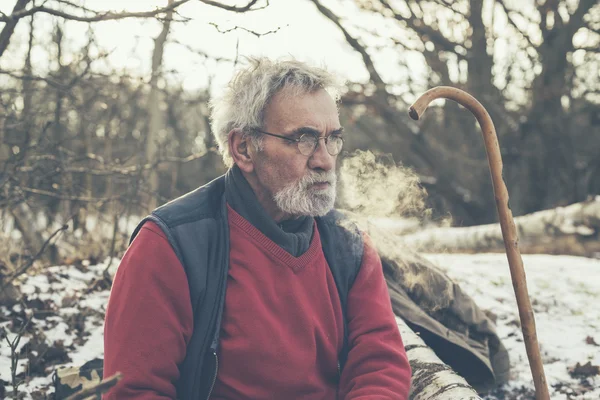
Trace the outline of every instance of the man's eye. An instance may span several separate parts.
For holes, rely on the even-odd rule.
[[[316,141],[316,137],[312,135],[306,134],[305,134],[301,136],[298,141],[304,143],[313,143]]]

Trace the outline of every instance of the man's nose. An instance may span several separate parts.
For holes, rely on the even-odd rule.
[[[337,156],[333,156],[329,154],[327,150],[326,145],[324,138],[319,138],[322,139],[317,141],[317,147],[314,153],[309,159],[309,167],[312,169],[321,169],[325,171],[328,171],[334,168],[335,164],[335,160]]]

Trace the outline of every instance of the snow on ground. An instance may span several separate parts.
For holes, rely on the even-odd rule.
[[[568,369],[579,363],[583,365],[590,361],[593,367],[600,365],[600,260],[568,256],[524,255],[523,258],[529,292],[533,307],[544,368],[552,399],[600,399],[600,375],[589,379],[571,378]],[[507,259],[505,254],[460,255],[452,254],[425,255],[447,272],[450,277],[461,284],[461,288],[472,297],[480,307],[497,315],[497,330],[503,343],[507,347],[511,360],[512,380],[504,390],[514,394],[511,398],[517,398],[514,393],[524,392],[524,398],[530,398],[533,385],[522,334],[518,321],[518,312]]]
[[[59,366],[79,365],[103,355],[103,317],[109,294],[108,286],[100,281],[107,261],[93,266],[85,261],[66,266],[54,266],[35,276],[28,277],[19,285],[26,298],[24,306],[17,304],[9,308],[0,307],[0,327],[5,327],[11,340],[18,328],[13,322],[30,315],[32,319],[19,345],[21,356],[17,371],[27,382],[19,389],[30,399],[42,399],[51,392],[51,374]],[[594,367],[600,364],[600,260],[563,256],[527,255],[523,257],[535,314],[540,345],[552,399],[600,400],[600,376],[586,378],[569,374],[569,368],[589,361]],[[512,381],[504,387],[485,399],[531,399],[533,387],[521,332],[518,323],[518,313],[505,254],[458,255],[452,254],[425,255],[435,262],[462,286],[484,310],[489,310],[497,316],[498,332],[511,357]],[[10,350],[3,339],[0,345],[0,382],[6,386],[5,397],[11,396]],[[118,261],[114,259],[110,273],[114,274]]]
[[[26,382],[18,389],[25,394],[27,399],[44,399],[46,395],[52,392],[51,383],[52,372],[59,366],[77,366],[93,359],[103,357],[103,320],[109,293],[108,284],[101,279],[109,259],[102,263],[92,265],[87,261],[79,261],[69,266],[53,266],[36,275],[25,278],[19,285],[21,291],[25,296],[24,305],[16,304],[9,308],[0,306],[0,329],[5,328],[11,341],[19,329],[13,322],[29,319],[30,321],[19,344],[20,358],[17,371]],[[12,397],[10,349],[4,338],[0,344],[0,383],[5,385],[4,397]],[[118,260],[114,259],[109,271],[113,275],[118,265]],[[2,384],[0,386],[0,398],[3,398]]]

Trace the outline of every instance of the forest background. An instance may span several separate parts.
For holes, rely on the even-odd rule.
[[[211,131],[208,102],[219,94],[233,72],[248,56],[293,57],[329,68],[348,81],[340,102],[341,121],[347,134],[341,162],[361,150],[373,151],[381,169],[370,185],[386,191],[385,185],[396,185],[397,202],[380,210],[378,217],[417,217],[422,223],[460,227],[488,224],[498,221],[483,141],[475,118],[454,102],[437,101],[420,122],[411,121],[406,109],[424,90],[441,85],[458,87],[472,94],[490,111],[498,133],[512,212],[516,216],[587,201],[600,193],[600,6],[596,0],[259,0],[241,1],[187,0],[1,0],[0,5],[0,235],[0,282],[3,300],[9,286],[30,269],[80,259],[102,260],[122,255],[134,224],[152,208],[202,185],[225,171]],[[378,205],[342,197],[339,206],[364,215],[378,209]],[[389,177],[402,166],[401,177],[418,183],[415,198],[401,198],[403,183]]]

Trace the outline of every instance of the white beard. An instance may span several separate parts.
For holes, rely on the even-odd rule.
[[[326,214],[333,208],[336,196],[336,186],[337,178],[334,171],[320,173],[309,171],[304,177],[275,193],[274,200],[280,210],[286,213],[296,216],[322,216]],[[315,189],[309,187],[318,182],[328,182],[329,186],[325,189]]]

